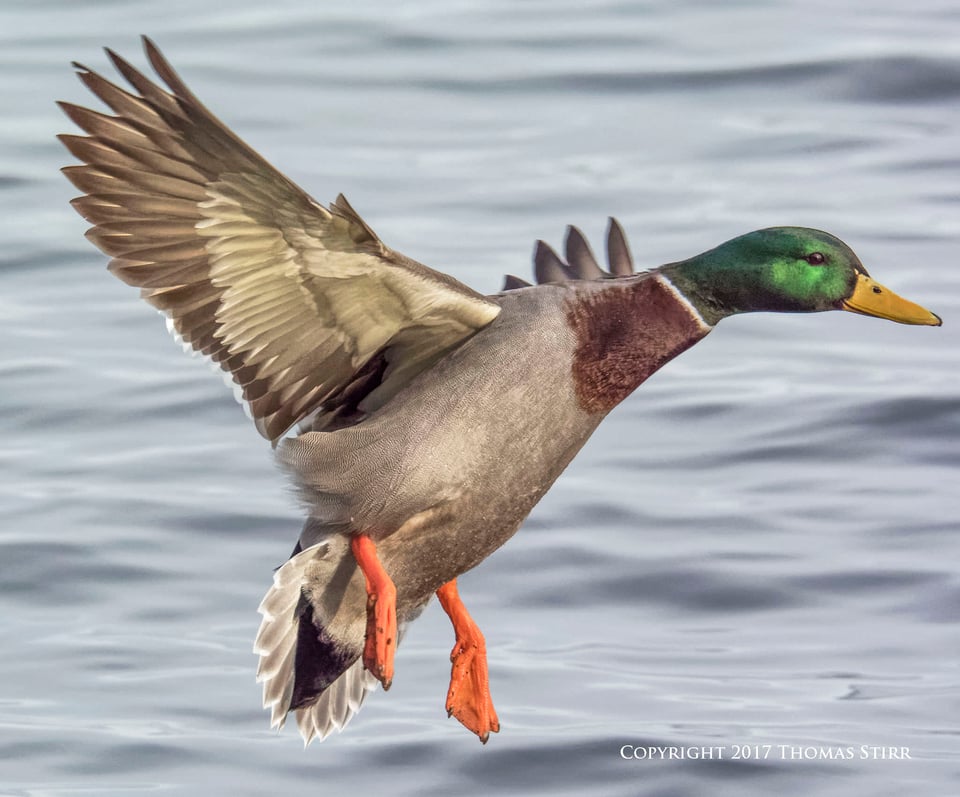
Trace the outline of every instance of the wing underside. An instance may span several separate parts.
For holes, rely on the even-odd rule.
[[[379,407],[411,378],[497,317],[499,306],[446,275],[407,258],[385,246],[342,195],[328,208],[319,204],[250,148],[199,102],[152,43],[145,38],[146,55],[165,86],[153,82],[115,53],[107,51],[129,90],[76,63],[79,79],[114,112],[110,115],[62,102],[63,111],[88,135],[62,135],[61,140],[83,164],[64,168],[65,175],[84,193],[72,203],[94,225],[87,234],[111,259],[110,271],[140,289],[144,298],[167,315],[177,335],[188,345],[220,365],[239,386],[260,432],[271,441],[312,413],[363,412]]]

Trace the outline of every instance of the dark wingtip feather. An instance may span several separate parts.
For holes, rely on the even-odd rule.
[[[554,250],[542,240],[538,240],[535,245],[534,258],[534,270],[537,283],[564,282],[572,279],[572,274]]]
[[[573,225],[569,225],[566,232],[565,247],[566,260],[574,274],[577,278],[589,280],[603,278],[605,274],[598,264],[582,231]]]
[[[147,96],[152,83],[145,75],[109,47],[105,47],[104,50],[114,66],[121,75],[138,91],[144,96]]]
[[[124,72],[120,65],[130,66],[126,60],[110,47],[103,47],[104,51],[110,60],[119,71]]]
[[[190,91],[156,44],[144,34],[141,38],[144,50],[149,62],[156,73],[173,92],[177,96],[195,103],[199,104],[198,100]]]
[[[509,274],[505,276],[502,291],[506,291],[515,290],[531,286],[531,283]]]
[[[89,140],[87,137],[68,133],[60,133],[55,136],[66,148],[72,155],[82,161],[85,159],[76,153],[80,142],[85,142]]]
[[[573,225],[567,227],[565,241],[566,262],[548,245],[541,239],[536,242],[534,254],[534,270],[537,283],[608,279],[608,278],[634,275],[633,261],[622,226],[611,216],[608,220],[607,251],[610,274],[600,267],[582,231]],[[517,278],[508,277],[506,285],[513,285],[509,280]]]
[[[99,112],[93,111],[84,107],[68,101],[56,101],[57,105],[61,110],[73,123],[86,132],[90,133],[90,118],[100,115]]]
[[[613,217],[608,217],[607,248],[608,267],[614,276],[628,276],[635,273],[633,260],[624,230],[618,221]]]

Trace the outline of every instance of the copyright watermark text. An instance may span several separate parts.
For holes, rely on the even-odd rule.
[[[901,746],[854,745],[826,746],[784,744],[734,744],[713,746],[651,745],[623,744],[619,750],[619,756],[625,760],[644,761],[669,760],[779,760],[783,761],[868,760],[912,760],[909,747]]]

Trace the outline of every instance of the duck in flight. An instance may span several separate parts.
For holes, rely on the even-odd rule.
[[[60,103],[67,116],[88,134],[59,136],[80,163],[62,169],[82,194],[72,204],[93,225],[87,236],[111,258],[109,269],[165,314],[175,335],[226,371],[237,385],[259,432],[270,442],[300,491],[308,516],[291,558],[278,571],[260,607],[258,678],[275,727],[293,711],[306,742],[343,728],[378,682],[389,689],[401,633],[435,595],[453,623],[455,639],[446,709],[484,742],[500,725],[489,691],[485,639],[459,597],[456,580],[508,540],[609,411],[663,365],[707,335],[721,319],[741,313],[845,310],[908,324],[940,326],[940,318],[875,282],[850,248],[829,233],[795,226],[757,230],[687,259],[635,274],[624,233],[612,219],[607,240],[608,270],[601,269],[580,231],[569,227],[564,260],[541,241],[535,252],[535,285],[509,276],[502,292],[488,297],[387,247],[341,194],[329,207],[318,203],[244,143],[194,96],[153,43],[144,37],[145,52],[163,87],[108,49],[107,54],[130,88],[124,88],[75,63],[80,79],[113,113]]]

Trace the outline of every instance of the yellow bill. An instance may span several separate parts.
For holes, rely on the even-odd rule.
[[[843,309],[857,313],[886,319],[904,324],[917,325],[941,326],[942,322],[940,317],[919,305],[902,298],[892,291],[877,283],[868,276],[860,272],[853,294],[842,302]]]

